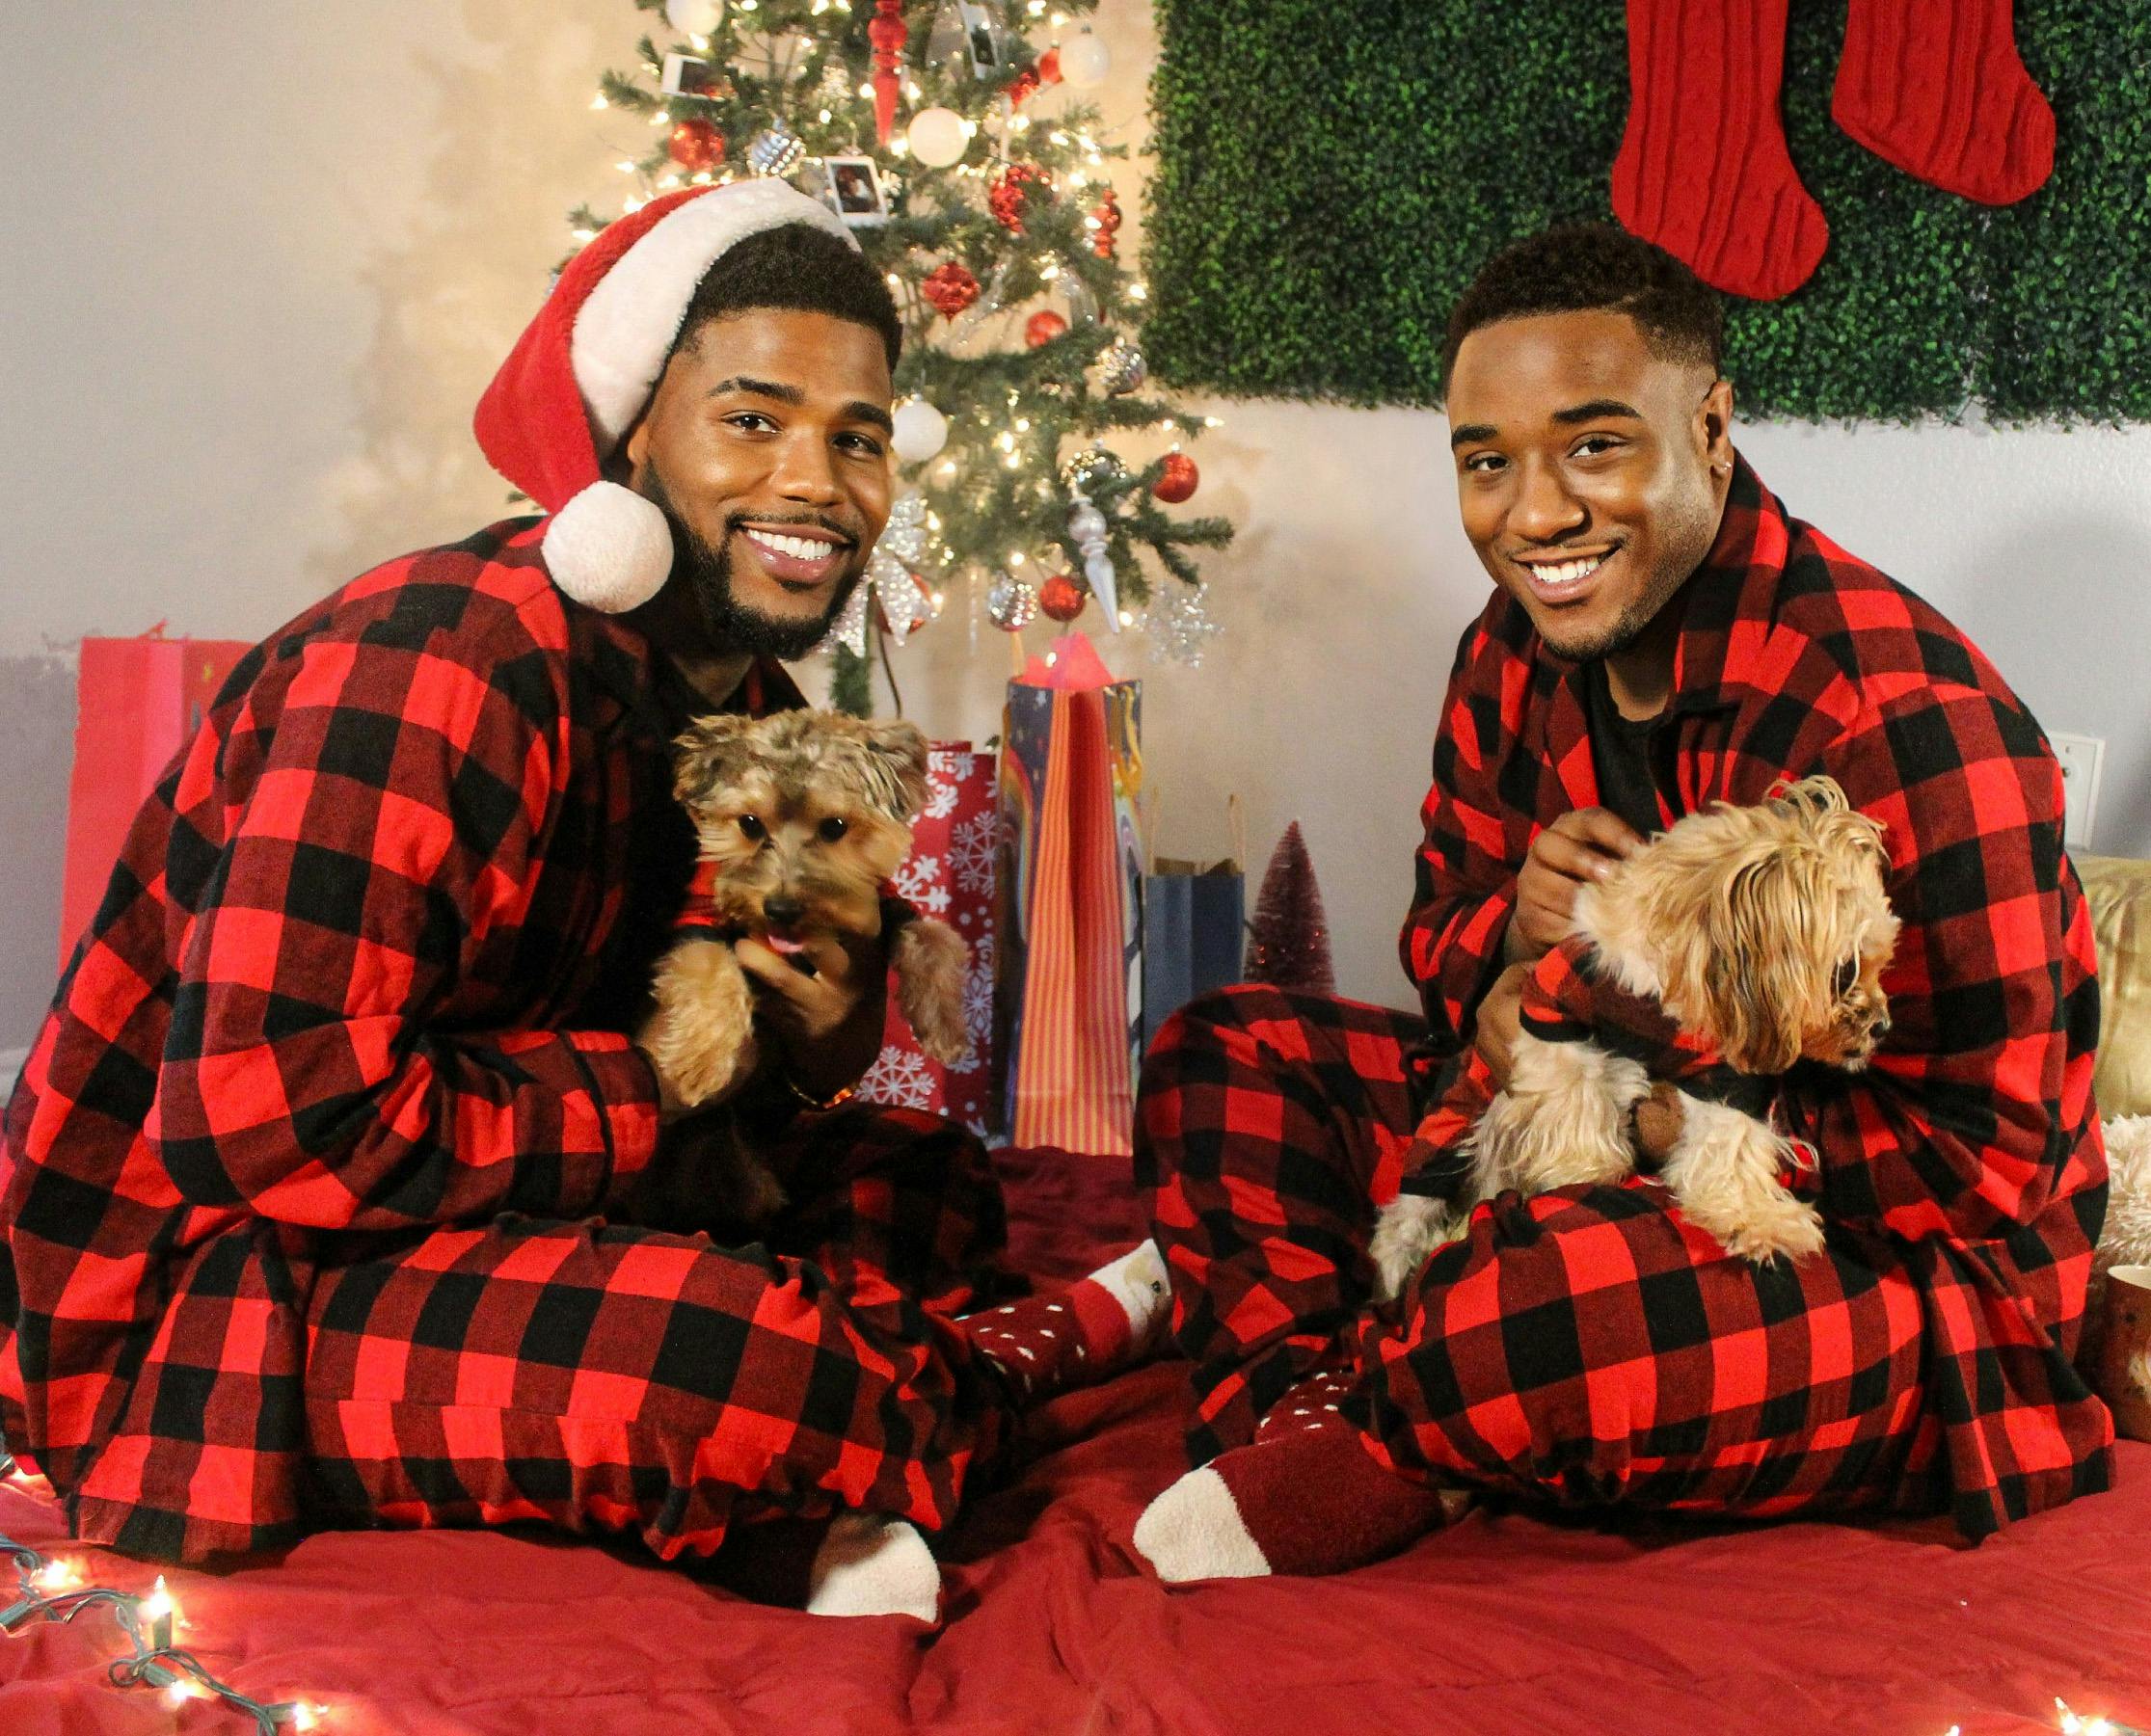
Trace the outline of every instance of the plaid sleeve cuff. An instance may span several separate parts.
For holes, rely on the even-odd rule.
[[[1465,1039],[1476,1019],[1477,1008],[1502,968],[1503,940],[1516,906],[1514,883],[1459,911],[1438,944],[1432,975],[1422,979],[1429,1017],[1438,1028],[1445,1025],[1460,1045]]]
[[[659,1135],[659,1086],[650,1061],[625,1035],[607,1030],[565,1033],[589,1082],[589,1090],[568,1106],[564,1143],[568,1154],[562,1183],[563,1210],[571,1216],[595,1210],[614,1198],[651,1163]]]

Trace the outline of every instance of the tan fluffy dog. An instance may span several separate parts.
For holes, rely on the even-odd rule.
[[[1654,1000],[1680,1029],[1703,1038],[1737,1073],[1778,1076],[1801,1058],[1853,1071],[1865,1065],[1889,1022],[1879,980],[1900,927],[1886,899],[1881,825],[1853,810],[1836,782],[1818,775],[1789,786],[1758,807],[1718,806],[1685,817],[1575,895],[1573,922],[1604,975],[1631,993]],[[1406,1193],[1384,1209],[1373,1250],[1384,1295],[1395,1295],[1434,1245],[1458,1231],[1470,1204],[1512,1188],[1530,1195],[1563,1185],[1617,1183],[1635,1167],[1627,1117],[1652,1086],[1642,1064],[1585,1041],[1549,1043],[1524,1031],[1514,1045],[1510,1077],[1467,1136],[1468,1196],[1456,1204]],[[1781,1184],[1781,1168],[1802,1161],[1794,1145],[1767,1123],[1728,1105],[1680,1091],[1681,1133],[1661,1172],[1688,1219],[1750,1260],[1811,1255],[1823,1245],[1819,1214]]]
[[[909,823],[926,798],[928,748],[919,729],[905,722],[869,722],[831,712],[793,709],[761,719],[720,714],[699,720],[678,738],[675,791],[696,825],[708,904],[684,920],[683,938],[659,963],[654,987],[656,1010],[638,1036],[677,1102],[692,1108],[753,1073],[758,1061],[751,982],[734,953],[730,939],[751,935],[796,961],[810,936],[882,934],[898,982],[898,1001],[927,1054],[951,1063],[969,1050],[962,1004],[969,948],[949,925],[884,903],[886,883],[910,850]],[[762,1161],[737,1141],[732,1175],[705,1179],[720,1196],[707,1203],[718,1215],[755,1226],[782,1208],[783,1190]]]

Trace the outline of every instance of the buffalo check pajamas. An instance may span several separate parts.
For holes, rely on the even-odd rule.
[[[782,1130],[798,1207],[746,1249],[619,1222],[661,1147],[656,1077],[629,1041],[693,868],[693,830],[671,795],[670,738],[700,704],[630,625],[565,601],[548,579],[534,521],[514,521],[363,574],[250,653],[134,821],[100,911],[72,955],[8,1109],[0,1208],[0,1432],[53,1481],[78,1536],[162,1560],[192,1560],[278,1544],[321,1522],[463,1522],[511,1516],[641,1530],[662,1554],[714,1549],[731,1516],[867,1503],[933,1526],[949,1517],[970,1458],[995,1435],[993,1385],[949,1320],[970,1300],[966,1274],[999,1241],[999,1201],[978,1147],[931,1118],[850,1110]],[[802,703],[780,667],[754,665],[731,704],[757,712]]]
[[[1251,1440],[1266,1411],[1307,1374],[1334,1365],[1353,1374],[1346,1409],[1390,1464],[1566,1502],[1762,1513],[1881,1506],[1949,1512],[1969,1537],[2109,1483],[2112,1422],[2073,1368],[2107,1176],[2090,1080],[2099,1011],[2088,914],[2061,843],[2061,779],[2039,727],[1980,654],[1924,602],[1788,515],[1741,461],[1713,550],[1684,589],[1671,701],[1651,743],[1664,822],[1714,801],[1761,802],[1779,780],[1828,772],[1885,829],[1891,902],[1905,925],[1889,973],[1893,1031],[1862,1074],[1799,1065],[1782,1081],[1774,1111],[1818,1161],[1790,1184],[1815,1198],[1829,1229],[1825,1257],[1761,1269],[1724,1254],[1649,1180],[1481,1205],[1465,1239],[1430,1259],[1394,1314],[1370,1311],[1366,1242],[1378,1205],[1396,1193],[1420,1118],[1452,1082],[1501,956],[1519,871],[1536,832],[1598,799],[1580,671],[1540,644],[1522,608],[1499,593],[1462,638],[1438,734],[1403,954],[1423,1016],[1250,987],[1196,1003],[1160,1032],[1139,1099],[1137,1159],[1174,1281],[1174,1332],[1196,1366],[1192,1449],[1199,1458]]]

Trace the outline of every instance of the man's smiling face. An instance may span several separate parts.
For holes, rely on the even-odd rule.
[[[796,657],[819,644],[860,578],[890,511],[890,373],[880,334],[852,320],[798,309],[752,308],[707,322],[671,357],[647,413],[625,445],[633,487],[664,510],[675,537],[673,586],[686,586],[709,643],[700,650]]]
[[[1458,348],[1447,398],[1464,529],[1493,581],[1522,603],[1544,641],[1560,655],[1580,661],[1618,654],[1630,647],[1706,557],[1718,530],[1731,466],[1731,387],[1704,364],[1655,354],[1633,319],[1619,311],[1588,310],[1513,317],[1473,330]]]

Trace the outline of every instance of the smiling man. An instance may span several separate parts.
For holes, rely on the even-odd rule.
[[[794,1205],[750,1245],[724,1245],[722,1222],[675,1221],[701,1164],[730,1149],[721,1125],[679,1114],[634,1042],[696,856],[692,827],[672,795],[671,742],[694,714],[799,706],[779,662],[816,646],[858,581],[888,515],[891,375],[902,334],[887,289],[833,214],[779,182],[668,195],[607,229],[573,261],[482,399],[476,432],[492,461],[548,510],[382,566],[321,601],[250,653],[143,811],[9,1105],[0,1253],[0,1433],[53,1482],[80,1536],[165,1560],[261,1549],[314,1526],[549,1523],[568,1529],[636,1529],[659,1556],[709,1555],[739,1517],[761,1520],[763,1585],[824,1614],[935,1613],[939,1573],[920,1533],[953,1516],[967,1471],[1061,1368],[1103,1375],[1143,1344],[1164,1286],[1144,1249],[1060,1299],[994,1309],[989,1351],[956,1320],[1000,1239],[1001,1204],[983,1149],[959,1128],[925,1114],[843,1106],[881,1043],[886,972],[878,940],[737,944],[758,986],[762,1068],[726,1106],[790,1185]]]
[[[1492,260],[1454,309],[1446,344],[1447,407],[1463,526],[1496,589],[1460,645],[1438,734],[1403,954],[1425,1016],[1251,987],[1196,1004],[1161,1033],[1144,1075],[1137,1149],[1173,1276],[1175,1333],[1196,1365],[1195,1469],[1150,1504],[1134,1540],[1166,1580],[1340,1569],[1402,1546],[1475,1488],[1575,1507],[1764,1515],[1887,1509],[1949,1511],[1968,1537],[2108,1482],[2111,1422],[2072,1368],[2107,1179],[2090,1081],[2098,1010],[2087,913],[2063,849],[2061,778],[2035,722],[1978,651],[1922,601],[1787,512],[1735,452],[1717,300],[1670,255],[1614,228],[1572,227],[1523,241]],[[1780,1082],[1774,1113],[1815,1161],[1788,1183],[1813,1198],[1828,1226],[1823,1254],[1759,1267],[1726,1253],[1649,1180],[1494,1200],[1420,1269],[1393,1314],[1368,1311],[1372,1215],[1396,1192],[1415,1129],[1468,1046],[1503,1080],[1524,980],[1557,968],[1576,888],[1682,814],[1824,772],[1886,828],[1891,903],[1905,924],[1886,986],[1894,1025],[1865,1073],[1798,1066]],[[1637,1108],[1632,1138],[1647,1172],[1680,1134],[1679,1101],[1663,1091]]]

